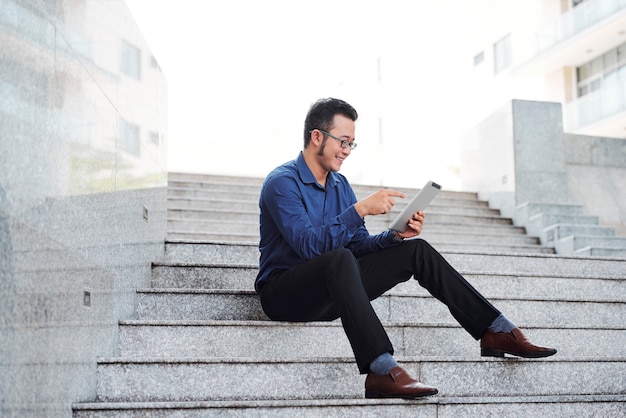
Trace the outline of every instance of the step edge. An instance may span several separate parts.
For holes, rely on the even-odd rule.
[[[133,327],[167,327],[171,326],[178,327],[242,327],[287,328],[296,326],[300,327],[315,328],[341,328],[341,324],[338,320],[326,322],[315,321],[313,322],[291,322],[264,320],[205,320],[171,319],[164,320],[158,319],[133,319],[119,321],[120,326]],[[441,329],[441,328],[462,330],[461,325],[450,323],[435,323],[396,321],[383,321],[384,328],[424,328]],[[570,330],[593,331],[605,331],[609,332],[618,331],[626,331],[626,327],[620,326],[605,326],[599,327],[567,325],[551,326],[544,325],[542,326],[524,326],[523,330]]]
[[[262,359],[250,357],[169,357],[140,356],[132,357],[120,356],[118,357],[101,357],[97,358],[98,365],[124,365],[195,364],[323,364],[327,365],[340,363],[354,365],[354,357],[300,357],[288,356],[271,358],[267,357]],[[492,363],[515,364],[550,363],[626,363],[626,356],[604,357],[564,357],[554,356],[538,359],[532,359],[512,357],[497,358],[493,357],[447,356],[397,356],[396,360],[402,364],[439,363]]]
[[[439,404],[508,404],[531,403],[584,403],[607,402],[626,402],[626,395],[621,394],[589,395],[573,394],[571,395],[520,396],[456,396],[448,397],[440,395],[422,399],[418,402],[409,403],[405,400],[399,399],[378,399],[374,400],[361,398],[315,399],[253,400],[247,401],[243,400],[239,401],[232,400],[226,401],[183,401],[161,402],[77,402],[72,405],[73,410],[105,410],[128,409],[183,409],[226,408],[285,407],[294,406],[299,407],[340,406],[402,405]]]

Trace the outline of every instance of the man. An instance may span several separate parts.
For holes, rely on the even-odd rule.
[[[555,349],[535,346],[526,339],[520,330],[498,311],[423,239],[407,240],[418,236],[422,231],[425,215],[422,211],[415,213],[402,234],[388,230],[380,234],[370,235],[364,225],[364,217],[389,213],[397,198],[406,197],[400,191],[382,190],[358,201],[346,178],[337,172],[355,147],[355,122],[358,116],[354,108],[342,100],[330,98],[319,100],[311,106],[305,121],[304,132],[304,148],[297,158],[273,170],[266,178],[260,195],[260,264],[255,286],[265,312],[270,319],[280,321],[328,321],[340,318],[354,353],[360,373],[366,374],[365,396],[369,398],[395,397],[408,399],[436,394],[438,389],[416,382],[393,358],[393,347],[370,302],[398,284],[413,277],[436,298],[445,304],[461,326],[477,340],[481,340],[481,355],[503,357],[505,353],[528,358],[546,357],[556,353]]]

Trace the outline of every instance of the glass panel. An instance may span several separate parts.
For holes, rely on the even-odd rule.
[[[598,74],[602,72],[604,68],[603,64],[603,60],[601,56],[591,61],[590,66],[591,70],[589,75],[593,75]]]
[[[141,63],[141,55],[140,50],[127,42],[123,41],[121,51],[121,65],[120,70],[124,73],[130,76],[139,80],[140,79]]]
[[[577,78],[579,82],[584,80],[588,78],[590,74],[589,72],[590,68],[589,69],[589,64],[586,64],[582,66],[577,68]]]
[[[618,60],[619,61],[625,61],[626,59],[626,43],[623,44],[617,48]]]
[[[156,132],[151,131],[149,134],[149,142],[150,144],[158,147],[160,142],[158,133]]]
[[[114,355],[119,319],[133,317],[137,288],[150,284],[151,262],[163,257],[166,228],[166,80],[159,70],[141,67],[140,58],[152,53],[139,31],[124,0],[91,1],[77,0],[0,0],[0,416],[71,416],[71,403],[95,393],[95,358]],[[151,131],[159,134],[160,148],[150,145],[138,134]],[[142,69],[151,75],[138,81]],[[122,38],[134,40],[135,45],[121,42]],[[144,207],[149,209],[149,218],[142,217]]]
[[[613,49],[604,54],[603,59],[604,57],[604,69],[611,69],[617,62],[617,49]]]
[[[622,82],[626,82],[626,64],[621,66],[620,66],[617,71],[618,75],[618,79]]]
[[[617,70],[615,70],[608,73],[604,76],[603,85],[606,86],[610,85],[617,82],[618,78]]]
[[[592,92],[597,90],[601,88],[602,84],[602,80],[603,79],[599,78],[595,80],[593,80],[590,84],[590,92]]]
[[[484,53],[482,50],[480,53],[474,56],[474,64],[475,66],[483,62],[484,60]]]
[[[122,149],[132,155],[139,157],[140,153],[139,127],[122,119],[120,121],[120,141]]]
[[[494,44],[494,64],[495,74],[507,68],[511,65],[511,52],[510,35],[507,35],[506,37],[499,41]]]

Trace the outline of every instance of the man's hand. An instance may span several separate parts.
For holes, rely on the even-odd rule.
[[[363,218],[368,215],[376,215],[388,213],[395,204],[394,196],[395,197],[405,198],[405,194],[401,192],[397,191],[383,189],[374,193],[359,201],[354,205],[359,215]]]
[[[401,233],[397,233],[399,237],[406,238],[410,238],[415,237],[421,234],[425,217],[425,213],[422,211],[417,211],[412,217],[409,221],[406,229]]]

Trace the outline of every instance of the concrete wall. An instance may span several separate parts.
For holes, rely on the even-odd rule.
[[[500,209],[505,216],[514,218],[516,208],[524,203],[539,204],[568,204],[583,205],[585,214],[599,216],[601,224],[612,226],[622,232],[626,221],[626,139],[582,136],[563,133],[562,113],[561,104],[555,103],[513,100],[465,135],[462,141],[461,174],[463,190],[478,191],[481,199],[488,200],[492,207]]]
[[[626,236],[626,139],[565,134],[563,138],[565,163],[567,178],[567,188],[570,199],[582,205],[584,214],[599,216],[601,224],[614,227],[619,235]]]
[[[0,417],[70,417],[72,402],[95,399],[95,359],[115,354],[118,320],[133,316],[135,288],[149,286],[150,262],[162,258],[166,224],[166,82],[122,0],[57,0],[0,0]]]

